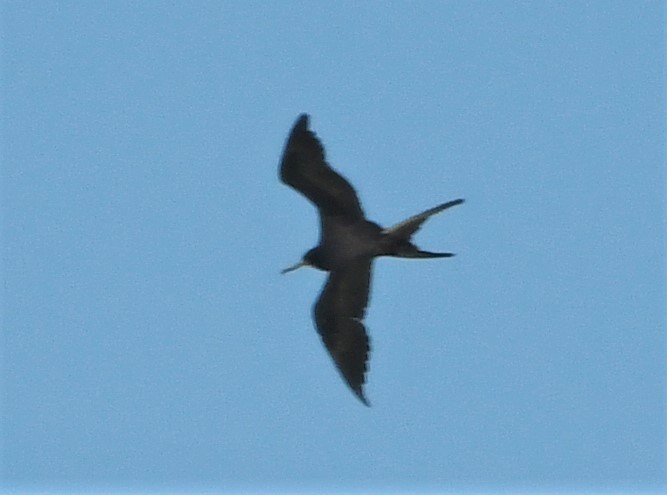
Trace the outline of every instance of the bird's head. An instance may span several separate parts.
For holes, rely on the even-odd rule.
[[[319,249],[320,248],[316,247],[309,250],[302,258],[299,262],[281,271],[282,275],[292,271],[305,266],[310,266],[315,268],[322,269],[321,266],[319,253]]]

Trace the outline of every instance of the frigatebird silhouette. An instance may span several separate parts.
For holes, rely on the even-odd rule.
[[[372,262],[375,257],[386,256],[405,258],[437,258],[452,257],[454,253],[422,251],[411,242],[411,237],[428,218],[448,208],[463,203],[463,199],[452,200],[420,213],[386,229],[366,219],[356,192],[347,180],[331,168],[326,161],[323,146],[317,137],[309,128],[309,116],[302,113],[293,125],[285,146],[280,167],[280,179],[309,199],[319,209],[320,223],[320,244],[309,250],[297,264],[281,272],[286,273],[303,266],[309,266],[329,272],[328,279],[313,309],[315,324],[326,348],[349,387],[366,406],[370,405],[363,391],[370,347],[368,335],[362,321],[368,304]]]

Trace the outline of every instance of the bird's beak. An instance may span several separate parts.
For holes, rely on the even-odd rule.
[[[301,260],[296,264],[281,271],[281,274],[285,274],[287,273],[298,269],[309,264],[306,260]]]

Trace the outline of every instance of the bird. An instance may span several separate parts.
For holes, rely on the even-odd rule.
[[[313,203],[319,212],[320,224],[319,244],[305,253],[300,261],[280,273],[286,274],[306,265],[329,273],[327,280],[313,308],[314,323],[324,345],[349,388],[364,405],[371,406],[364,392],[370,349],[369,337],[363,322],[369,299],[373,258],[384,256],[421,259],[452,257],[455,253],[422,251],[410,239],[429,217],[464,202],[461,198],[446,202],[415,215],[389,228],[384,228],[366,218],[357,193],[348,180],[332,168],[327,161],[323,145],[318,137],[309,127],[309,115],[304,113],[297,118],[286,140],[279,168],[279,175],[282,182],[300,193]]]

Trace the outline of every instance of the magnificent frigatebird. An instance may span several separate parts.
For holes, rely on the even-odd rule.
[[[310,266],[329,272],[329,277],[313,309],[316,327],[327,349],[350,388],[365,405],[369,405],[363,391],[369,351],[369,339],[362,321],[368,301],[372,260],[379,256],[391,256],[405,258],[433,258],[450,257],[454,254],[422,251],[411,242],[411,237],[429,217],[465,201],[458,199],[436,206],[386,229],[366,219],[356,192],[347,180],[331,168],[326,161],[323,146],[315,134],[308,128],[309,118],[305,113],[298,117],[287,139],[280,166],[280,180],[308,198],[320,211],[320,244],[309,250],[298,263],[282,272],[286,273],[303,266]]]

